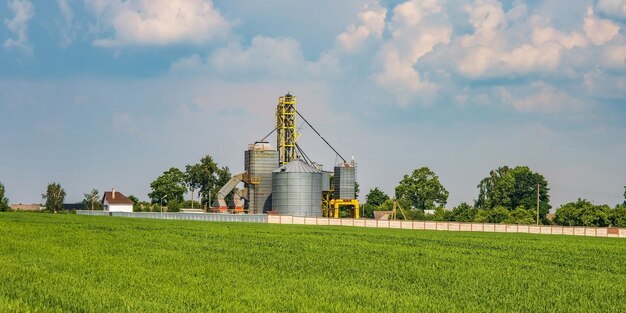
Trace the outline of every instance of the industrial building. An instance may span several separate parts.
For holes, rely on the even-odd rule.
[[[288,93],[284,96],[279,97],[276,111],[275,128],[264,138],[249,145],[244,154],[244,172],[235,175],[219,190],[212,208],[214,211],[221,212],[260,214],[264,213],[308,217],[320,217],[325,216],[338,218],[340,206],[350,207],[350,216],[359,218],[359,203],[355,195],[356,173],[356,165],[355,161],[347,162],[330,144],[297,110],[296,97]],[[321,165],[309,159],[298,143],[299,136],[297,125],[299,116],[328,146],[343,162],[335,166],[333,172],[324,171]],[[265,140],[276,131],[276,147]],[[227,204],[227,196],[232,192],[231,206]],[[235,188],[243,182],[243,189]]]

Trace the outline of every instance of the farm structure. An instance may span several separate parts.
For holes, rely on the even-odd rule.
[[[276,109],[275,128],[263,138],[249,145],[244,154],[244,172],[236,174],[219,190],[211,208],[213,212],[223,213],[272,214],[308,217],[339,217],[339,209],[343,206],[349,207],[350,217],[359,218],[359,203],[356,197],[356,164],[354,160],[348,162],[337,151],[297,110],[296,97],[288,93],[279,97]],[[324,171],[322,164],[312,161],[297,142],[300,136],[297,122],[300,117],[342,161],[336,164],[333,171]],[[266,139],[276,131],[276,145],[274,148]],[[244,188],[236,188],[242,184]],[[229,202],[229,194],[233,194]]]
[[[117,190],[113,189],[110,191],[105,191],[101,203],[103,207],[104,211],[113,212],[133,212],[133,202],[128,198]]]

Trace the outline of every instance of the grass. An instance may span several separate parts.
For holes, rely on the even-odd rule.
[[[598,312],[626,312],[626,243],[623,239],[517,234],[473,233],[282,225],[130,219],[111,217],[19,213],[0,213],[0,310],[14,312],[159,312],[256,311],[260,312],[333,311],[406,311],[411,312],[438,311],[551,312],[555,311]]]

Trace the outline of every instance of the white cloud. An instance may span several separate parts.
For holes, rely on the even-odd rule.
[[[217,49],[211,53],[205,58],[198,55],[194,55],[182,58],[173,63],[170,68],[174,72],[198,72],[225,77],[237,77],[243,80],[263,78],[275,78],[308,79],[325,74],[332,74],[336,72],[338,66],[336,58],[330,54],[323,54],[316,63],[305,59],[299,42],[291,38],[275,38],[260,36],[256,36],[251,41],[249,45],[245,46],[239,43],[232,43],[225,47]]]
[[[5,23],[8,29],[18,37],[5,40],[4,45],[5,48],[18,48],[23,50],[27,53],[32,53],[32,48],[30,45],[27,34],[28,22],[35,14],[34,7],[30,1],[26,0],[15,0],[8,2],[8,7],[15,13],[13,19],[5,19]]]
[[[626,19],[626,0],[599,0],[596,6],[597,11],[607,16],[622,19]]]
[[[63,17],[63,22],[60,26],[61,36],[61,47],[67,47],[74,40],[75,34],[72,29],[73,25],[74,16],[74,12],[69,4],[68,0],[57,0],[58,5]]]
[[[379,39],[381,38],[385,27],[386,8],[381,7],[378,3],[371,5],[365,5],[363,11],[358,14],[361,24],[360,26],[350,25],[346,31],[337,36],[336,40],[342,49],[347,52],[352,53],[358,51],[369,37],[373,37]]]
[[[104,23],[106,27],[112,28],[115,34],[112,38],[102,38],[94,41],[95,45],[106,47],[141,45],[153,45],[157,46],[180,43],[202,44],[214,39],[229,31],[231,23],[222,17],[219,11],[215,8],[210,0],[130,0],[126,1],[114,0],[110,1],[98,0],[87,0],[88,8],[97,14],[100,21]]]
[[[258,36],[252,39],[249,47],[243,47],[238,44],[232,44],[228,47],[216,50],[208,59],[210,66],[220,72],[252,72],[257,71],[270,72],[279,76],[285,75],[289,77],[292,72],[297,71],[304,61],[304,57],[299,44],[296,40],[289,38],[274,38]]]
[[[504,12],[501,3],[496,1],[486,1],[465,7],[475,32],[457,39],[461,51],[456,53],[460,55],[457,65],[458,72],[464,76],[471,78],[477,78],[510,75],[524,75],[534,72],[542,72],[555,70],[560,65],[563,50],[586,45],[586,39],[582,34],[574,32],[567,35],[553,28],[540,25],[533,25],[532,21],[539,18],[528,18],[520,24],[510,23],[507,18],[519,21],[526,10],[525,5],[519,5],[513,8],[508,12]]]
[[[615,46],[607,48],[604,54],[604,58],[603,59],[605,64],[611,68],[616,69],[626,69],[626,45],[622,45],[620,46]]]
[[[540,46],[544,44],[552,42],[554,43],[558,43],[567,49],[571,49],[575,47],[586,47],[588,44],[588,40],[586,36],[581,33],[577,32],[571,32],[570,34],[566,34],[555,29],[551,27],[538,27],[534,29],[532,36],[532,41],[535,46]]]
[[[539,83],[532,86],[532,90],[539,90],[538,92],[527,96],[519,96],[511,97],[505,93],[504,99],[508,99],[516,110],[520,112],[530,112],[553,113],[565,111],[578,110],[582,109],[584,105],[581,101],[569,95],[565,92],[561,90],[557,90],[543,83]]]
[[[407,1],[395,7],[393,11],[393,17],[388,27],[391,33],[391,39],[381,47],[378,56],[382,64],[382,70],[375,75],[375,82],[380,86],[393,93],[401,104],[405,104],[419,94],[430,93],[436,90],[436,85],[424,79],[414,67],[420,58],[432,51],[437,44],[446,44],[450,42],[452,30],[444,14],[440,14],[443,8],[438,1]]]
[[[599,18],[594,14],[593,9],[589,8],[586,16],[584,20],[584,31],[587,36],[594,44],[599,45],[604,45],[612,39],[619,33],[620,27],[615,23],[609,20]]]
[[[170,65],[170,69],[174,72],[187,72],[197,70],[202,68],[206,66],[202,57],[201,58],[199,54],[195,54],[190,56],[184,57],[176,61]]]
[[[584,74],[583,82],[583,86],[587,94],[593,97],[609,99],[622,99],[626,98],[626,77],[609,75],[600,70],[595,70]],[[622,69],[626,68],[626,64],[622,63]],[[625,53],[624,58],[626,58],[626,47],[623,53]]]

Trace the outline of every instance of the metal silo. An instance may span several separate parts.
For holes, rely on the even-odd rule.
[[[322,191],[326,192],[331,191],[331,187],[330,182],[331,172],[323,171],[322,172]]]
[[[249,183],[245,183],[248,190],[248,198],[247,205],[248,213],[253,214],[263,213],[271,210],[272,204],[271,196],[272,192],[272,171],[278,167],[278,151],[273,148],[268,142],[257,142],[254,144],[250,144],[248,149],[245,153],[245,170],[247,171]]]
[[[344,200],[351,200],[355,199],[356,168],[354,164],[345,163],[334,167],[334,198]]]
[[[282,215],[286,215],[310,217],[322,217],[321,204],[322,172],[321,171],[299,159],[296,159],[277,169],[272,172],[272,200],[273,210]]]

